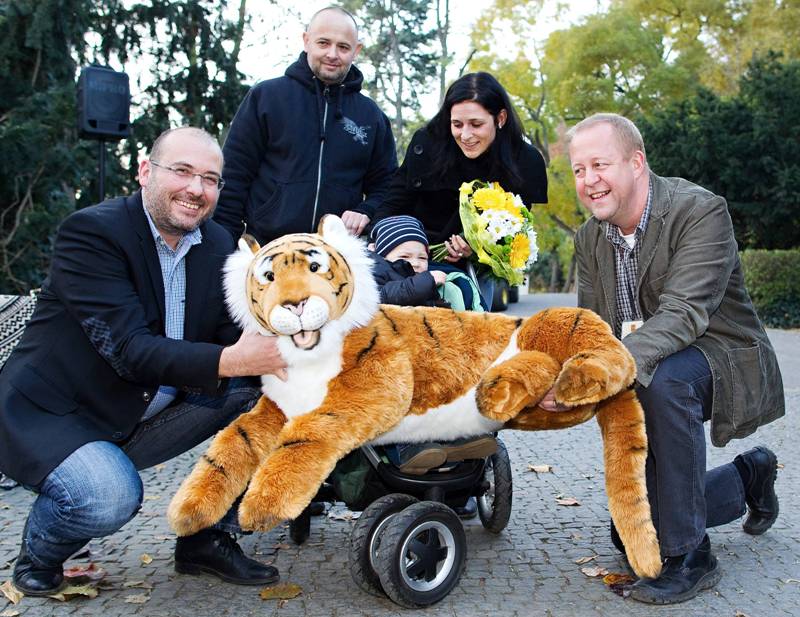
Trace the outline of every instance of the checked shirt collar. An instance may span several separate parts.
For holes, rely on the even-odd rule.
[[[635,231],[635,239],[634,246],[630,247],[623,237],[618,226],[604,222],[605,232],[606,237],[612,245],[615,257],[616,305],[615,318],[613,326],[617,337],[621,336],[622,323],[626,321],[641,320],[642,316],[636,293],[636,283],[638,276],[638,267],[642,241],[647,225],[651,208],[653,192],[652,182],[650,181],[646,205]]]

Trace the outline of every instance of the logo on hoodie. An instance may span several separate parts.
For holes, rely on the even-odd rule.
[[[367,135],[368,125],[363,127],[359,126],[352,120],[346,117],[342,117],[343,130],[353,136],[353,140],[363,145],[368,145]]]

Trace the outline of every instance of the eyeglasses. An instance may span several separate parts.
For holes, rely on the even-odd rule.
[[[225,184],[225,180],[219,176],[213,175],[196,173],[185,167],[175,167],[164,165],[152,160],[148,161],[155,166],[169,171],[188,183],[192,181],[195,176],[199,177],[203,186],[210,189],[215,188],[221,191]]]

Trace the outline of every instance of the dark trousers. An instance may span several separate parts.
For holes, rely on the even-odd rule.
[[[57,567],[91,539],[113,534],[134,517],[139,510],[143,499],[143,486],[138,471],[166,461],[194,447],[227,425],[243,412],[252,408],[259,395],[258,381],[248,378],[233,378],[221,396],[188,395],[141,424],[127,442],[121,445],[100,441],[87,443],[69,456],[46,477],[34,490],[38,493],[28,517],[23,535],[30,558],[40,567]],[[234,507],[216,527],[227,530],[236,529],[236,512]]]
[[[703,423],[710,418],[713,392],[713,377],[704,353],[691,346],[662,360],[649,387],[637,387],[637,394],[644,408],[649,446],[646,467],[647,490],[663,556],[681,555],[697,547],[704,537],[707,528],[725,524],[742,516],[746,509],[744,489],[740,475],[732,463],[706,471],[706,445]]]

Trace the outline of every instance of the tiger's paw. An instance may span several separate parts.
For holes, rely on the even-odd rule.
[[[496,376],[480,383],[476,391],[476,399],[479,411],[484,416],[504,423],[516,416],[526,405],[532,402],[531,398],[524,385],[516,381],[510,380],[500,376]]]
[[[557,402],[571,406],[596,403],[609,397],[617,392],[611,390],[612,375],[607,365],[595,358],[576,358],[566,361],[555,383],[554,392]]]
[[[187,482],[180,488],[171,501],[167,511],[168,522],[178,536],[184,536],[191,535],[218,522],[225,514],[227,509],[222,501],[196,487],[187,486]]]
[[[269,531],[280,523],[288,518],[281,516],[271,507],[270,500],[248,490],[239,506],[238,515],[239,524],[244,531]]]

